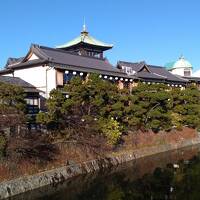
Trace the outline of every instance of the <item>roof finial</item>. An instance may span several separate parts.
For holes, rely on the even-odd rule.
[[[83,27],[83,31],[86,31],[86,27],[85,18],[84,16]]]
[[[85,16],[84,18],[83,25],[83,31],[82,29],[81,34],[83,34],[87,35],[88,33],[86,26],[85,20]]]
[[[185,59],[182,53],[179,59]]]

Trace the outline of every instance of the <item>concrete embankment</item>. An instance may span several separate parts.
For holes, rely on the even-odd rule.
[[[58,168],[40,173],[34,175],[22,177],[17,179],[12,180],[3,182],[0,183],[0,199],[4,199],[13,196],[29,191],[42,187],[49,185],[53,186],[63,182],[68,179],[82,174],[86,174],[94,172],[104,168],[106,168],[114,166],[139,158],[169,151],[198,144],[200,144],[200,137],[197,138],[183,141],[176,144],[169,144],[152,147],[145,148],[127,152],[99,159],[89,161],[78,164],[69,165]]]

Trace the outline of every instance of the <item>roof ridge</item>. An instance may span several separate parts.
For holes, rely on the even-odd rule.
[[[166,78],[168,77],[166,76],[165,76],[158,74],[154,72],[153,73],[153,74]]]
[[[149,67],[161,68],[165,69],[165,67],[163,66],[156,65],[148,64],[144,61],[134,62],[127,61],[123,61],[119,60],[118,63],[122,62],[120,63],[134,64],[139,64],[143,63],[147,65]]]
[[[154,65],[148,64],[148,66],[156,68],[159,68],[166,69],[164,66]]]
[[[31,46],[33,47],[33,51],[35,54],[34,50],[36,50],[40,53],[38,54],[41,54],[43,58],[44,60],[44,58],[48,60],[52,60],[52,57],[50,57],[45,53],[41,51],[40,46],[36,45]],[[37,52],[36,53],[37,55]]]
[[[119,60],[118,63],[120,63],[121,61],[121,63],[134,64],[139,64],[141,62],[135,62],[123,61]]]

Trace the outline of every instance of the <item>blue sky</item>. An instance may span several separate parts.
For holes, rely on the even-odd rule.
[[[145,60],[148,64],[163,65],[167,62],[176,60],[182,53],[193,65],[195,70],[200,69],[200,0],[98,0],[86,0],[82,1],[60,0],[7,0],[0,3],[0,66],[4,66],[8,57],[17,57],[24,56],[27,52],[31,43],[53,47],[57,45],[62,44],[78,36],[81,31],[84,17],[85,17],[88,30],[92,36],[105,42],[114,44],[114,48],[105,54],[114,65],[119,60],[133,61],[133,62]]]

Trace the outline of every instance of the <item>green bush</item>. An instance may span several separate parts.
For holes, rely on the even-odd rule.
[[[114,145],[116,145],[119,141],[122,133],[121,133],[120,129],[120,125],[117,121],[112,118],[110,119],[103,119],[99,120],[99,126],[100,130],[107,139],[109,144]]]

